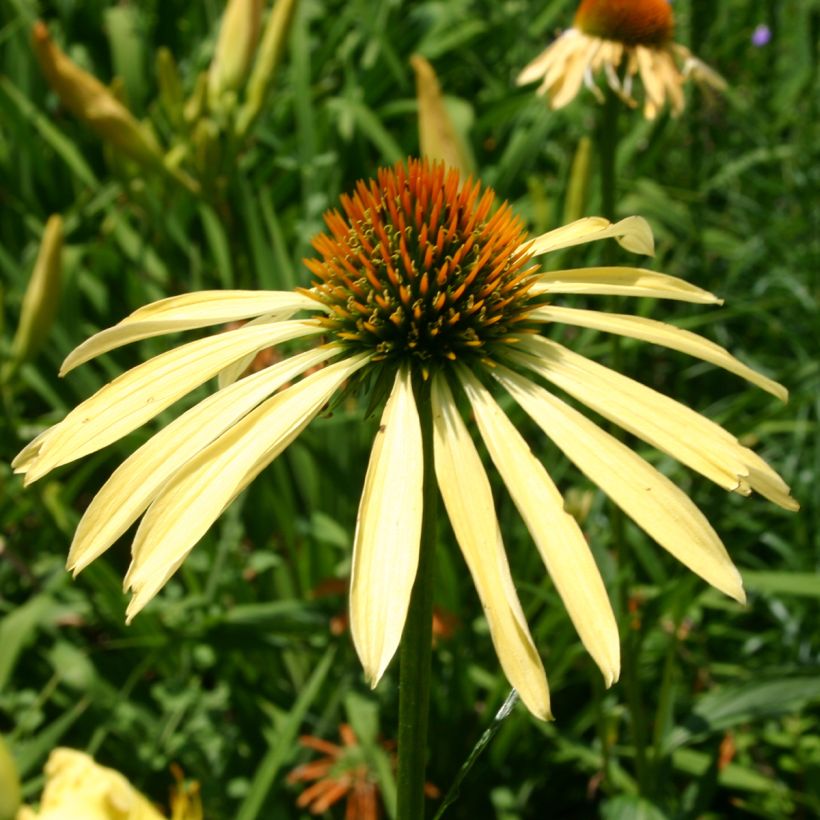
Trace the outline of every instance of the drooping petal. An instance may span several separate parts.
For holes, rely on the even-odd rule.
[[[384,410],[372,450],[360,503],[353,549],[350,600],[350,624],[353,641],[371,687],[376,685],[396,651],[402,634],[418,565],[422,521],[423,473],[422,433],[409,368],[400,368],[396,375],[394,386]]]
[[[512,354],[516,361],[556,384],[605,417],[684,463],[727,489],[748,495],[751,488],[770,498],[765,491],[768,482],[774,482],[787,497],[789,487],[760,457],[742,445],[728,431],[686,406],[631,379],[575,353],[556,343],[539,336],[531,336],[521,341],[522,348],[533,355]],[[752,466],[766,474],[766,482],[758,482],[750,470]]]
[[[541,273],[529,290],[532,295],[554,294],[621,295],[635,297],[649,297],[682,301],[703,304],[722,304],[723,300],[708,292],[679,278],[644,269],[628,267],[593,267],[570,270],[560,270]]]
[[[545,672],[531,636],[513,584],[495,512],[491,489],[478,453],[460,416],[451,392],[443,376],[439,374],[434,377],[432,393],[435,471],[443,500],[457,540],[464,556],[486,615],[494,645],[506,677],[517,690],[528,709],[540,719],[550,719],[549,694]]]
[[[36,458],[30,462],[26,474],[26,484],[36,480],[56,467],[98,450],[127,434],[155,416],[183,396],[209,379],[231,362],[251,351],[297,338],[322,333],[322,327],[306,322],[290,321],[273,325],[245,327],[194,341],[159,355],[119,376],[73,410],[55,427],[52,435],[45,437]]]
[[[474,375],[464,368],[459,375],[474,412],[479,429],[491,457],[527,526],[584,645],[600,668],[608,687],[618,679],[620,670],[620,648],[617,624],[601,577],[586,540],[575,518],[565,511],[562,497],[545,469],[532,453],[526,442],[495,401]]]
[[[99,332],[82,343],[69,354],[62,365],[60,376],[65,374],[80,364],[123,345],[158,335],[247,319],[265,314],[292,314],[301,310],[322,310],[319,303],[300,293],[287,291],[238,291],[203,291],[165,298],[140,308],[117,324]]]
[[[641,528],[687,567],[726,594],[742,603],[745,599],[741,578],[719,538],[703,514],[679,488],[626,446],[569,406],[535,383],[499,365],[491,373],[575,465],[596,484]]]
[[[145,510],[171,476],[185,463],[280,387],[310,368],[339,353],[341,349],[328,346],[306,351],[246,378],[204,399],[155,435],[127,459],[109,478],[88,506],[76,530],[67,561],[68,568],[77,574],[111,546]]]
[[[261,404],[187,462],[170,480],[152,503],[142,520],[136,534],[132,550],[132,562],[125,578],[126,587],[134,592],[126,613],[128,621],[147,604],[167,581],[220,514],[253,479],[299,435],[343,382],[367,362],[367,355],[358,355],[327,366]]]
[[[595,329],[646,341],[685,353],[720,367],[745,379],[784,401],[788,400],[788,392],[785,387],[746,366],[723,348],[699,335],[663,322],[648,319],[643,317],[547,305],[536,309],[529,316],[535,320],[560,323]]]
[[[654,254],[654,242],[651,229],[644,218],[632,215],[614,224],[602,217],[585,217],[529,240],[524,246],[530,255],[535,256],[589,242],[610,238],[614,238],[622,247],[631,252],[650,256]]]

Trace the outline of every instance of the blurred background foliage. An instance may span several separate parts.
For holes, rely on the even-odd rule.
[[[599,209],[595,160],[586,142],[600,112],[589,93],[557,114],[513,81],[517,73],[573,15],[574,0],[448,0],[443,2],[300,0],[283,19],[281,49],[256,113],[245,81],[208,91],[206,73],[217,48],[221,1],[0,0],[0,260],[3,354],[0,492],[0,727],[20,774],[24,799],[36,800],[45,756],[57,743],[84,749],[125,774],[157,803],[166,803],[172,762],[201,784],[207,818],[306,817],[286,772],[313,756],[297,740],[302,733],[337,741],[340,723],[350,724],[388,815],[393,811],[390,753],[397,708],[395,668],[373,694],[366,688],[345,628],[345,589],[355,515],[375,420],[348,404],[311,427],[222,518],[155,601],[126,629],[120,579],[128,561],[128,537],[73,582],[62,567],[78,515],[112,469],[151,433],[145,429],[23,491],[7,462],[31,437],[122,370],[165,348],[167,341],[145,341],[57,379],[60,360],[82,339],[150,300],[198,288],[289,288],[309,281],[301,262],[327,208],[359,178],[419,150],[412,54],[431,61],[478,172],[540,232]],[[727,426],[782,471],[804,509],[794,516],[756,498],[730,496],[648,449],[645,454],[691,494],[720,532],[745,578],[750,604],[744,609],[706,588],[631,526],[627,529],[634,588],[620,626],[639,657],[629,706],[624,681],[605,693],[508,498],[497,495],[514,576],[550,678],[556,723],[540,724],[515,709],[467,777],[447,817],[594,817],[614,818],[813,817],[820,815],[820,710],[818,356],[818,45],[820,6],[815,0],[675,0],[679,38],[727,78],[731,90],[722,98],[691,91],[685,116],[651,123],[625,111],[619,157],[620,215],[643,214],[657,231],[658,253],[651,265],[716,292],[727,301],[720,309],[645,300],[620,307],[696,329],[791,388],[789,405],[680,354],[624,342],[624,369]],[[475,595],[449,531],[442,528],[436,594],[440,623],[435,651],[429,781],[445,792],[507,693]],[[158,153],[147,158],[118,150],[70,112],[46,83],[31,43],[38,18],[68,57],[112,90]],[[532,430],[528,437],[579,515],[609,585],[618,571],[609,542],[607,503]],[[62,250],[49,294],[54,315],[21,344],[18,320],[49,216],[61,215]],[[606,361],[608,344],[593,332],[563,330],[577,350]],[[635,776],[636,736],[652,773],[649,786],[639,790]],[[600,248],[567,251],[561,266],[595,264]],[[767,45],[752,45],[759,24],[772,31]]]

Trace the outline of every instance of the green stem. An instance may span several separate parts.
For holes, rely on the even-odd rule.
[[[647,729],[638,675],[639,637],[631,627],[629,613],[629,595],[631,576],[626,559],[626,544],[623,512],[613,504],[610,509],[611,545],[620,565],[618,599],[624,636],[622,651],[623,682],[630,718],[635,754],[636,777],[642,794],[647,794],[650,787],[650,781],[647,754]],[[597,131],[597,138],[600,162],[601,202],[602,215],[612,222],[616,221],[617,181],[616,159],[619,138],[618,127],[618,118],[621,102],[608,87],[605,91],[605,100]],[[619,335],[612,335],[611,340],[611,365],[615,371],[622,371],[622,352]],[[615,262],[616,243],[606,242],[603,251],[603,264],[609,266]],[[620,429],[613,429],[613,434],[620,438]]]
[[[424,817],[424,791],[432,648],[432,614],[434,555],[436,542],[437,490],[433,459],[432,418],[430,395],[430,381],[426,380],[417,392],[422,431],[424,465],[423,484],[423,516],[419,562],[400,649],[397,795],[397,820],[419,820]]]

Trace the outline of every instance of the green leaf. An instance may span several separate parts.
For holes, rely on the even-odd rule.
[[[820,700],[820,674],[809,675],[804,672],[799,675],[783,677],[772,677],[767,680],[757,680],[739,685],[722,687],[701,697],[690,714],[681,725],[671,731],[663,746],[663,752],[667,754],[689,742],[730,728],[739,724],[753,722],[796,712],[810,703]]]
[[[301,693],[295,704],[271,737],[271,742],[267,751],[256,770],[248,792],[243,801],[236,816],[236,820],[253,820],[261,815],[265,800],[281,767],[293,754],[296,738],[301,724],[308,710],[318,696],[325,679],[331,668],[337,649],[332,645],[326,651]]]

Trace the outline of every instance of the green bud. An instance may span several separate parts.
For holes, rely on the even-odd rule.
[[[245,102],[238,115],[236,130],[238,136],[244,136],[259,114],[263,106],[269,89],[281,60],[297,0],[276,0],[268,18],[253,68],[247,85]]]
[[[19,324],[12,345],[12,368],[29,359],[37,352],[47,339],[59,305],[61,278],[61,256],[63,240],[63,221],[60,215],[53,215],[47,220],[38,254],[22,304]]]
[[[0,736],[0,820],[14,820],[21,801],[21,791],[18,772],[15,762],[2,736]]]

